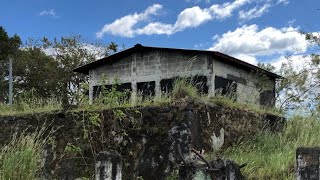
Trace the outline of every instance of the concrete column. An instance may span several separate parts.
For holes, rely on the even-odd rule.
[[[157,96],[161,96],[161,90],[160,79],[159,79],[155,81],[155,95]]]
[[[132,91],[131,94],[131,102],[132,104],[136,104],[137,100],[137,93],[138,95],[137,85],[136,81],[132,81],[131,84]]]
[[[313,148],[299,147],[296,151],[296,170],[297,180],[319,180],[320,178],[319,167],[320,148],[318,147]]]
[[[120,155],[114,152],[101,152],[98,154],[97,161],[95,167],[95,180],[121,180],[122,178],[122,164]]]
[[[131,86],[132,90],[131,97],[131,102],[132,104],[136,104],[137,98],[137,84],[136,80],[137,72],[137,59],[140,54],[138,53],[136,53],[131,56],[132,59],[131,64]],[[140,56],[139,58],[141,58]]]
[[[215,68],[216,68],[215,66],[215,62],[213,59],[212,62],[209,68],[211,68],[211,74],[210,78],[208,77],[209,94],[210,98],[211,97],[215,96],[215,75],[216,77]],[[209,82],[210,80],[210,84]]]
[[[13,71],[13,62],[12,57],[9,57],[9,105],[11,106],[13,102],[13,73],[12,75]]]
[[[93,102],[93,81],[92,83],[93,80],[92,73],[93,72],[89,71],[89,104],[92,104]]]

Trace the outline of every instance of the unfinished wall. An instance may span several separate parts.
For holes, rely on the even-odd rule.
[[[131,83],[131,89],[133,93],[133,98],[135,97],[137,92],[138,92],[137,83],[155,81],[154,90],[155,94],[160,94],[161,90],[161,80],[166,80],[173,85],[171,79],[178,77],[186,77],[205,76],[207,84],[209,95],[214,96],[217,88],[215,88],[215,77],[221,77],[236,82],[236,91],[237,101],[260,104],[260,93],[269,90],[274,96],[274,80],[268,80],[262,79],[259,75],[222,62],[215,59],[208,53],[203,53],[175,51],[154,50],[154,51],[136,53],[118,60],[118,61],[90,70],[90,95],[91,101],[93,96],[93,86],[97,86],[101,85],[101,79],[103,74],[109,78],[108,84],[112,84],[114,78],[118,78],[121,83]],[[265,97],[269,97],[267,93],[265,93]],[[263,98],[267,100],[271,98]]]
[[[213,69],[212,73],[213,71],[212,77],[217,76],[225,78],[231,80],[235,81],[237,84],[236,89],[237,101],[240,102],[245,102],[249,103],[260,104],[260,93],[268,90],[274,92],[275,84],[274,85],[274,80],[269,79],[265,77],[262,77],[255,72],[246,71],[242,69],[221,62],[213,59],[212,67]],[[215,89],[217,88],[213,88],[211,89]]]
[[[155,81],[155,93],[159,95],[161,91],[160,82],[163,79],[171,79],[177,77],[192,77],[198,75],[206,76],[211,79],[210,73],[211,71],[208,66],[207,57],[203,55],[194,54],[186,53],[176,53],[161,51],[152,51],[148,52],[140,53],[135,53],[127,57],[125,57],[114,63],[106,65],[90,70],[89,74],[90,78],[90,96],[92,100],[93,94],[93,87],[96,86],[101,85],[101,79],[103,76],[103,74],[107,76],[109,80],[107,83],[112,85],[114,77],[115,78],[119,79],[120,83],[126,83],[131,82],[133,92],[137,92],[137,83],[144,82]]]

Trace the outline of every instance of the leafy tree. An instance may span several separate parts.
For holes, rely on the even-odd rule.
[[[60,91],[60,85],[58,80],[59,78],[59,68],[58,70],[59,64],[55,60],[55,59],[45,54],[41,48],[33,46],[33,47],[29,46],[22,49],[18,51],[16,55],[16,59],[15,63],[13,67],[14,72],[15,92],[15,97],[26,92],[32,92],[37,97],[46,98],[55,96],[55,97],[59,95]]]
[[[311,59],[311,61],[305,61],[304,65],[298,69],[294,67],[292,60],[292,56],[287,56],[287,62],[283,63],[280,69],[276,70],[271,64],[257,64],[262,68],[275,72],[285,78],[277,82],[276,91],[276,98],[279,108],[285,111],[299,109],[305,111],[303,112],[316,113],[320,108],[320,70],[319,72],[320,64],[320,36],[312,33],[304,33],[306,38],[313,46],[311,54],[301,57],[301,61],[305,58]]]
[[[42,48],[51,51],[51,56],[58,64],[58,68],[57,72],[59,73],[56,79],[60,84],[60,93],[64,104],[74,104],[80,101],[78,98],[81,92],[81,84],[87,80],[87,76],[82,74],[73,72],[75,68],[86,63],[92,62],[98,58],[100,58],[104,55],[109,55],[109,54],[117,52],[119,46],[112,42],[104,47],[100,44],[87,43],[81,36],[71,36],[69,37],[63,37],[60,39],[55,39],[52,41],[50,41],[46,38],[42,39]]]
[[[8,85],[6,79],[8,75],[8,58],[11,54],[14,58],[14,64],[13,68],[14,74],[14,93],[16,97],[23,93],[32,91],[34,95],[44,98],[54,96],[62,99],[64,104],[73,104],[79,101],[78,96],[81,91],[81,84],[87,80],[86,76],[82,74],[73,72],[73,69],[79,66],[93,61],[97,59],[114,53],[118,51],[118,46],[116,43],[112,42],[106,45],[89,43],[84,40],[81,36],[73,36],[50,40],[47,38],[35,41],[31,39],[22,47],[20,38],[16,35],[10,38],[4,28],[0,27],[0,102],[6,100]]]
[[[8,76],[8,60],[9,56],[15,56],[15,55],[21,44],[20,36],[16,35],[12,36],[14,37],[9,37],[7,33],[4,28],[0,26],[0,102],[4,102],[7,98],[8,90],[8,83],[5,78]]]

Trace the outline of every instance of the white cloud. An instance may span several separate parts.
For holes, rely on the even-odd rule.
[[[162,9],[162,5],[158,4],[154,4],[146,9],[143,13],[138,13],[130,14],[114,21],[113,23],[109,24],[107,24],[98,32],[96,34],[98,38],[102,38],[103,37],[105,33],[109,33],[113,35],[116,35],[124,37],[133,37],[136,33],[134,27],[136,25],[140,22],[144,22],[149,20],[148,19],[153,15],[157,15],[158,11]]]
[[[196,27],[203,23],[212,19],[212,17],[209,10],[207,9],[202,9],[197,6],[194,7],[185,9],[178,15],[178,18],[174,26],[174,31],[181,31],[187,28],[194,27]]]
[[[246,4],[251,2],[251,0],[236,0],[232,3],[230,3],[228,2],[221,5],[217,4],[212,5],[210,8],[209,8],[214,18],[215,17],[217,19],[223,19],[232,16],[233,11],[237,9]]]
[[[245,21],[256,18],[261,17],[264,13],[268,12],[268,10],[271,6],[272,5],[268,3],[261,6],[257,6],[247,11],[243,10],[242,9],[239,13],[239,19]]]
[[[201,0],[184,0],[189,3],[192,2],[195,4],[197,4],[203,1]],[[211,0],[204,0],[204,2],[208,4],[209,2],[210,4]]]
[[[141,27],[137,27],[138,23],[142,22],[146,23],[152,15],[157,15],[160,10],[161,10],[163,5],[155,4],[147,8],[144,12],[140,13],[136,13],[127,15],[109,24],[107,24],[98,32],[96,34],[98,38],[102,38],[106,32],[107,33],[123,37],[133,37],[137,35],[142,35],[163,34],[170,35],[188,28],[192,28],[197,27],[206,22],[214,20],[220,20],[232,16],[234,11],[244,5],[251,2],[251,0],[235,0],[233,3],[215,4],[208,8],[201,8],[197,6],[187,8],[180,12],[175,23],[171,24],[159,22],[150,22],[145,25]]]
[[[154,23],[149,23],[149,24],[142,28],[137,29],[136,28],[135,33],[140,35],[145,34],[145,35],[160,34],[164,34],[169,35],[173,33],[172,28],[173,30],[173,26],[170,24],[166,24],[158,22],[152,22]]]
[[[255,25],[245,26],[240,27],[233,31],[229,31],[225,33],[220,36],[215,35],[216,42],[208,50],[213,50],[220,51],[224,53],[238,57],[241,56],[251,56],[251,62],[253,59],[252,57],[270,55],[279,55],[287,53],[291,53],[294,54],[298,53],[302,53],[306,51],[308,47],[308,43],[303,35],[298,32],[298,28],[288,27],[278,29],[271,27],[267,27],[263,29],[259,30],[259,26]]]
[[[48,16],[57,17],[56,14],[55,10],[53,9],[49,9],[51,10],[44,10],[39,13],[40,16]]]
[[[234,55],[234,57],[246,62],[251,64],[256,65],[258,64],[258,59],[257,61],[256,57],[250,55],[242,54],[238,54]]]
[[[277,3],[278,4],[282,4],[287,5],[291,2],[288,0],[278,0]]]
[[[291,62],[293,67],[295,71],[300,71],[305,68],[309,68],[309,64],[311,63],[311,58],[310,56],[300,55],[295,55],[287,57],[283,55],[281,55],[281,56],[277,58],[270,61],[269,63],[274,66],[276,71],[279,71],[282,65],[283,64],[287,64],[290,60]]]

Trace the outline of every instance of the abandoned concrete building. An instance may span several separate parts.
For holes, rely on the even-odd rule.
[[[160,95],[164,92],[171,92],[175,79],[180,78],[187,78],[198,88],[199,92],[208,94],[210,96],[221,95],[225,95],[231,92],[235,95],[236,101],[240,102],[255,103],[264,106],[273,106],[275,95],[275,83],[277,79],[281,78],[280,76],[235,58],[219,52],[198,50],[155,47],[149,47],[138,44],[133,47],[112,55],[103,58],[91,63],[78,67],[74,71],[89,75],[89,95],[91,103],[99,92],[99,89],[103,86],[110,88],[114,82],[113,78],[117,78],[119,82],[117,90],[127,90],[131,92],[131,98],[135,98],[139,92],[144,96],[149,96]],[[101,79],[104,75],[109,79],[103,85]]]

